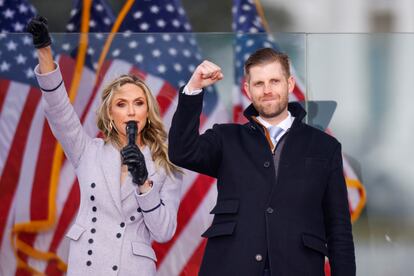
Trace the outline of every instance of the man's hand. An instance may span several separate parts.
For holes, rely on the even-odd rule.
[[[198,90],[213,84],[222,79],[223,75],[221,71],[221,68],[215,64],[207,60],[205,60],[199,65],[197,67],[192,76],[187,84],[187,89],[190,91]]]

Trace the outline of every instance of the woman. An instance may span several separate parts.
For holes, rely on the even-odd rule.
[[[53,61],[46,18],[36,17],[29,22],[28,30],[33,35],[33,43],[37,50],[39,64],[34,70],[42,91],[45,114],[54,134],[62,145],[68,159],[74,166],[79,182],[81,194],[80,206],[75,222],[67,233],[70,243],[68,266],[68,275],[155,275],[155,266],[156,258],[150,241],[165,242],[171,239],[176,229],[177,210],[179,205],[181,173],[167,158],[166,135],[159,113],[156,101],[143,81],[134,76],[124,75],[116,79],[103,90],[101,104],[98,110],[98,127],[104,135],[104,139],[89,137],[85,132],[68,98],[58,64]],[[129,143],[125,127],[130,120],[137,123],[136,140]]]

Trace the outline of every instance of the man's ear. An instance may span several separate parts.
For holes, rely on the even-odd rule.
[[[288,79],[288,89],[289,93],[292,93],[294,89],[295,85],[295,80],[293,76],[290,76]]]
[[[243,87],[246,94],[249,99],[250,100],[251,100],[251,96],[248,82],[246,81],[248,80],[244,81],[244,83]]]

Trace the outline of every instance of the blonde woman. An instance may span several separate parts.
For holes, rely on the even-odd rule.
[[[175,231],[181,184],[181,171],[170,162],[167,156],[166,135],[159,113],[157,104],[146,84],[135,76],[123,75],[111,82],[103,91],[101,104],[98,110],[97,125],[104,135],[103,139],[89,137],[83,129],[81,123],[68,99],[59,66],[53,61],[46,18],[36,17],[28,24],[28,31],[33,35],[33,43],[37,50],[39,65],[34,69],[42,93],[45,113],[54,134],[61,144],[69,161],[73,164],[79,181],[81,196],[80,206],[75,222],[66,235],[70,240],[70,247],[68,263],[68,275],[156,275],[156,257],[151,245],[152,240],[159,242],[165,242],[171,239]],[[129,144],[126,132],[126,126],[128,121],[135,121],[137,125],[136,140]]]

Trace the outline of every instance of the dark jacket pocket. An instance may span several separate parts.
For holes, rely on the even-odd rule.
[[[202,235],[202,237],[209,238],[221,236],[232,235],[234,231],[236,224],[236,222],[221,222],[223,223],[212,224]]]
[[[154,251],[151,246],[145,243],[141,242],[132,242],[132,251],[134,255],[143,256],[151,259],[155,261],[157,261],[157,259]]]
[[[77,225],[76,223],[72,225],[70,229],[66,234],[66,237],[71,238],[69,239],[75,240],[75,241],[79,239],[81,235],[85,232],[85,228],[84,228],[78,224]]]
[[[211,210],[210,214],[233,214],[237,213],[239,205],[239,200],[237,199],[228,199],[226,200],[222,200],[218,201],[215,207]]]
[[[328,250],[326,245],[326,241],[312,234],[303,233],[302,235],[302,239],[304,246],[317,251],[323,254],[323,255],[328,256]]]

